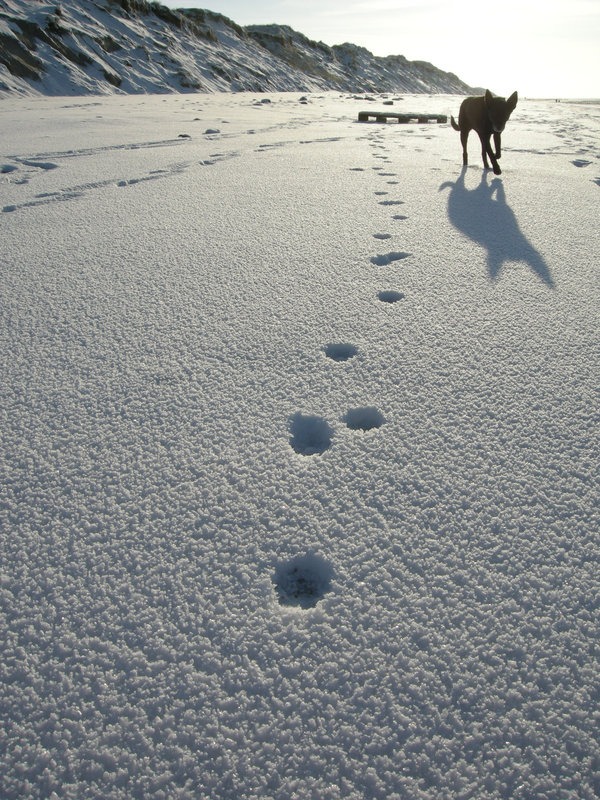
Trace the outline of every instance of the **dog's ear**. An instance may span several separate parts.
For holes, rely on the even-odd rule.
[[[492,94],[488,88],[485,93],[485,102],[487,103],[491,103],[492,99]]]
[[[516,90],[507,100],[507,104],[511,110],[512,111],[516,107],[518,99],[518,95]]]

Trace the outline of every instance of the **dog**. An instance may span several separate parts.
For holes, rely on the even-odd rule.
[[[501,135],[510,116],[517,104],[518,96],[516,91],[507,99],[493,95],[490,91],[486,90],[485,95],[465,98],[460,107],[458,125],[452,115],[451,124],[454,130],[459,131],[463,150],[463,166],[468,165],[467,144],[468,137],[471,129],[476,131],[481,141],[484,168],[489,170],[488,155],[492,163],[493,170],[496,175],[502,174],[498,161],[501,156]],[[493,134],[495,153],[491,149],[490,138]]]

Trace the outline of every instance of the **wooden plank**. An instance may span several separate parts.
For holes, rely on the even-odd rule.
[[[431,121],[442,124],[447,123],[447,116],[439,114],[397,113],[399,112],[377,111],[368,110],[359,112],[358,117],[358,121],[365,122],[372,118],[381,123],[386,123],[388,119],[395,119],[399,123],[407,123],[414,121],[420,124],[427,123]]]

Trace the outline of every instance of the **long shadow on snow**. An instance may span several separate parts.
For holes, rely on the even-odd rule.
[[[451,188],[448,200],[448,217],[455,227],[475,242],[486,248],[488,272],[491,280],[495,280],[498,276],[504,261],[524,261],[549,287],[554,288],[554,284],[548,267],[541,255],[530,243],[520,229],[514,214],[506,200],[502,181],[496,177],[488,184],[486,170],[482,174],[481,182],[478,187],[472,190],[466,189],[465,178],[467,167],[463,167],[459,177],[454,183],[449,181],[442,184],[439,189]]]

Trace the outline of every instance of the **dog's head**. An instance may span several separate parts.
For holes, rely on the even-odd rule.
[[[498,133],[502,132],[512,112],[517,105],[518,95],[516,91],[507,99],[506,98],[494,96],[488,89],[485,94],[485,103],[488,115],[494,132]]]

